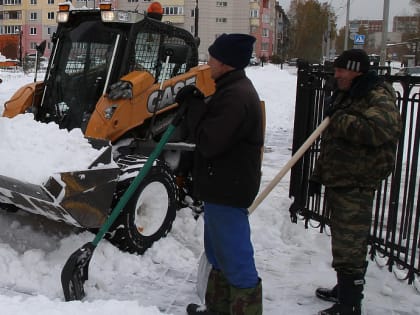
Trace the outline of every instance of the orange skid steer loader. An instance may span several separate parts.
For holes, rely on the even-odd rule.
[[[102,154],[89,169],[66,173],[52,174],[46,183],[39,185],[0,175],[0,207],[10,209],[21,209],[80,227],[96,230],[105,222],[110,212],[141,168],[178,111],[178,104],[174,101],[176,93],[185,85],[194,84],[207,96],[214,94],[214,85],[208,65],[198,65],[197,40],[187,31],[136,12],[111,10],[110,5],[100,5],[99,9],[76,10],[63,3],[57,15],[58,27],[52,38],[53,48],[44,79],[19,88],[5,105],[3,115],[11,118],[19,114],[31,112],[37,121],[48,123],[53,122],[66,129],[80,128],[95,148],[103,148]],[[177,128],[148,173],[105,237],[123,251],[141,254],[156,241],[167,234],[170,230],[178,209],[188,206],[199,211],[201,202],[192,196],[189,189],[192,179],[185,167],[184,159],[195,146],[185,142],[185,135],[181,128]],[[114,160],[119,167],[97,169],[95,165],[109,163]]]

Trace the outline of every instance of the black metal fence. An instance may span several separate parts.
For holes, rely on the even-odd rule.
[[[380,188],[376,191],[369,244],[370,248],[369,254],[371,258],[381,262],[400,279],[408,280],[408,284],[413,284],[415,278],[420,276],[420,240],[419,235],[420,213],[420,205],[419,194],[420,188],[419,153],[420,131],[420,77],[400,76],[390,76],[391,68],[378,68],[378,73],[394,86],[398,96],[397,105],[400,110],[403,121],[403,130],[397,150],[397,157],[394,170],[387,180],[383,181]],[[332,69],[324,66],[299,63],[298,70],[293,144],[292,150],[294,154],[306,139],[323,119],[324,99],[332,94]],[[292,169],[289,194],[294,201],[290,209],[291,213],[298,212],[298,217],[305,225],[319,228],[321,232],[328,229],[329,215],[323,196],[309,197],[307,193],[308,181],[318,154],[322,135],[311,147]]]

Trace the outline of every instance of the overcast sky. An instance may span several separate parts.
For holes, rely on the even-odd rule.
[[[350,20],[355,19],[382,19],[383,15],[383,10],[384,0],[350,0],[350,14],[349,16]],[[394,16],[413,15],[415,10],[413,6],[410,5],[410,0],[390,0],[390,14],[389,19],[390,23],[390,27],[389,31],[392,31],[392,20]],[[338,17],[338,28],[339,28],[345,25],[346,17],[347,0],[338,0],[322,1],[319,2],[328,2],[332,4]],[[285,9],[287,13],[291,0],[278,0],[279,4]]]

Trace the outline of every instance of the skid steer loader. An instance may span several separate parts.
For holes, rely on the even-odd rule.
[[[146,16],[142,13],[113,10],[109,4],[101,4],[99,9],[85,9],[77,10],[64,3],[59,5],[57,17],[58,27],[52,38],[53,46],[44,80],[29,84],[18,89],[9,101],[5,103],[4,116],[13,117],[21,113],[31,112],[38,121],[47,123],[54,122],[64,129],[80,128],[94,147],[104,148],[102,155],[86,171],[51,174],[48,181],[40,186],[0,175],[0,208],[21,209],[73,225],[95,231],[103,224],[112,209],[144,163],[177,111],[179,105],[174,102],[177,91],[185,85],[194,84],[207,96],[213,94],[215,89],[208,65],[198,65],[197,40],[187,31]],[[179,127],[166,147],[111,228],[106,237],[121,250],[141,254],[156,241],[167,234],[170,230],[178,209],[188,206],[199,211],[201,202],[194,199],[189,189],[192,180],[187,168],[182,167],[184,159],[194,149],[194,145],[185,142],[185,136]],[[113,160],[117,163],[118,168],[96,169],[98,163],[108,163]]]

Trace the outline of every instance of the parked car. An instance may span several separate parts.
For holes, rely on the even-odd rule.
[[[395,75],[403,76],[405,75],[416,76],[420,76],[420,66],[415,66],[417,67],[407,67],[401,68],[397,73],[396,71]]]
[[[287,63],[289,66],[297,66],[298,58],[292,58],[288,60]]]
[[[368,55],[370,63],[370,65],[377,66],[379,66],[380,62],[380,56],[375,54],[371,54],[369,55]]]
[[[253,66],[254,65],[259,65],[260,63],[260,61],[257,57],[253,56],[250,60],[249,65]]]

